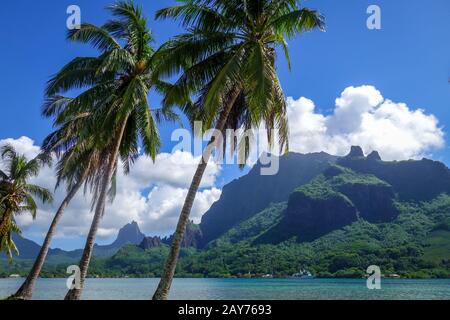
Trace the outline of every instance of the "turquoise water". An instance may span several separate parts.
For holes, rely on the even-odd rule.
[[[367,290],[365,279],[175,279],[170,298],[175,300],[182,299],[200,299],[213,300],[234,299],[238,300],[251,299],[277,299],[286,300],[309,299],[414,299],[450,299],[450,279],[417,280],[397,279],[382,279],[380,290]],[[86,286],[83,299],[128,299],[132,300],[149,299],[157,286],[158,279],[87,279]],[[62,299],[66,291],[65,279],[39,279],[34,297],[36,299]],[[22,284],[23,279],[0,279],[0,297],[4,297],[14,292]]]

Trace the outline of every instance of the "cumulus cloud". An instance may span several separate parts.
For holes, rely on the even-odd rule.
[[[434,115],[428,114],[422,109],[412,109],[403,103],[398,103],[384,98],[380,92],[372,86],[347,87],[336,100],[334,111],[331,115],[324,115],[316,111],[314,101],[303,97],[296,100],[291,97],[287,99],[288,105],[288,114],[290,125],[290,150],[304,153],[324,151],[337,155],[343,155],[347,153],[351,145],[360,145],[366,153],[376,149],[385,160],[400,160],[427,156],[432,151],[443,147],[445,143],[443,130],[439,126],[438,120]]]
[[[28,158],[33,158],[37,156],[39,154],[40,148],[39,146],[35,145],[33,140],[28,137],[22,136],[21,138],[15,139],[9,138],[0,140],[0,146],[3,146],[7,144],[12,145],[19,154],[23,154],[24,155]]]
[[[118,177],[117,194],[114,202],[107,205],[106,213],[98,232],[99,240],[115,236],[120,228],[133,220],[138,222],[143,232],[147,234],[169,235],[174,229],[192,177],[200,159],[187,152],[176,151],[172,154],[162,153],[158,155],[155,163],[145,156],[140,156],[137,160],[130,175],[124,175],[123,171],[119,169]],[[91,197],[79,192],[74,198],[65,213],[58,228],[56,238],[68,238],[84,236],[87,234],[93,215],[90,209]],[[55,191],[53,204],[40,206],[35,222],[30,215],[21,215],[17,217],[18,224],[25,230],[24,235],[36,238],[42,238],[49,226],[57,207],[65,197],[65,188],[62,187]],[[193,206],[191,217],[195,222],[199,222],[202,215],[220,197],[221,191],[214,187],[216,178],[222,168],[212,161],[206,170],[202,184]],[[22,137],[18,139],[8,139],[0,140],[0,146],[8,143],[14,146],[19,153],[23,153],[29,158],[36,156],[40,149],[30,138]],[[56,180],[55,174],[52,168],[43,168],[38,177],[33,178],[32,182],[53,190]]]
[[[134,165],[129,177],[133,181],[141,184],[151,182],[156,185],[163,184],[167,184],[175,187],[184,188],[188,188],[191,182],[194,168],[196,168],[201,157],[195,157],[189,152],[184,152],[178,150],[172,153],[164,153],[158,154],[155,163],[148,157],[140,157]],[[210,162],[206,170],[200,188],[210,187],[215,184],[215,179],[220,170],[220,166],[214,162]]]
[[[148,210],[143,211],[138,220],[145,230],[152,230],[158,234],[166,234],[173,231],[176,225],[182,205],[181,199],[185,199],[187,193],[187,189],[166,185],[154,188],[147,198]],[[212,203],[218,200],[222,191],[216,188],[211,188],[198,193],[193,206],[190,217],[195,223],[199,223],[202,215],[209,209]]]

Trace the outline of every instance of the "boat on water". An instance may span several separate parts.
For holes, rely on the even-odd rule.
[[[291,278],[307,279],[311,279],[316,277],[312,274],[312,273],[307,270],[303,269],[302,269],[297,273],[295,273],[291,275]]]

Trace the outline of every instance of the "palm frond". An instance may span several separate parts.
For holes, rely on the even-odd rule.
[[[38,198],[44,203],[51,203],[53,200],[53,196],[51,192],[47,189],[36,185],[31,184],[27,184],[25,188],[26,191]]]
[[[104,52],[120,47],[119,43],[109,34],[108,30],[105,29],[92,24],[83,23],[85,24],[81,24],[80,28],[78,29],[69,30],[67,37],[69,40],[83,43],[90,44],[94,47]]]
[[[325,25],[324,18],[321,14],[314,10],[303,8],[303,9],[292,11],[274,19],[270,24],[277,32],[285,35],[291,38],[300,33],[306,32],[318,28],[322,31],[325,31]]]

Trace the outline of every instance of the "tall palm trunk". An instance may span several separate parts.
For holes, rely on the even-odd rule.
[[[156,291],[153,296],[153,300],[167,300],[169,295],[170,288],[173,280],[180,251],[182,242],[191,210],[198,190],[204,173],[211,155],[212,150],[217,141],[212,137],[204,151],[202,157],[193,178],[180,215],[175,233],[172,241],[170,250],[163,273]],[[236,88],[233,92],[231,97],[226,107],[221,113],[215,129],[220,132],[223,132],[229,115],[236,100],[239,95],[240,90]]]
[[[6,209],[0,220],[0,238],[7,235],[9,230],[8,226],[10,222],[11,216],[10,211],[7,209]]]
[[[111,182],[119,155],[119,151],[128,118],[126,118],[123,122],[115,141],[112,152],[108,160],[108,165],[107,170],[104,176],[93,219],[88,236],[87,237],[85,247],[79,264],[80,270],[80,288],[74,288],[69,290],[65,296],[65,300],[80,300],[88,270],[89,264],[91,259],[96,236],[99,225],[104,212],[108,189]]]
[[[57,225],[62,217],[65,210],[71,201],[82,185],[87,174],[87,170],[82,177],[72,188],[68,193],[58,209],[53,219],[39,253],[32,268],[29,273],[26,279],[22,285],[18,290],[11,298],[16,299],[30,300],[32,297],[34,288],[37,280],[44,264],[51,242],[56,230]]]

